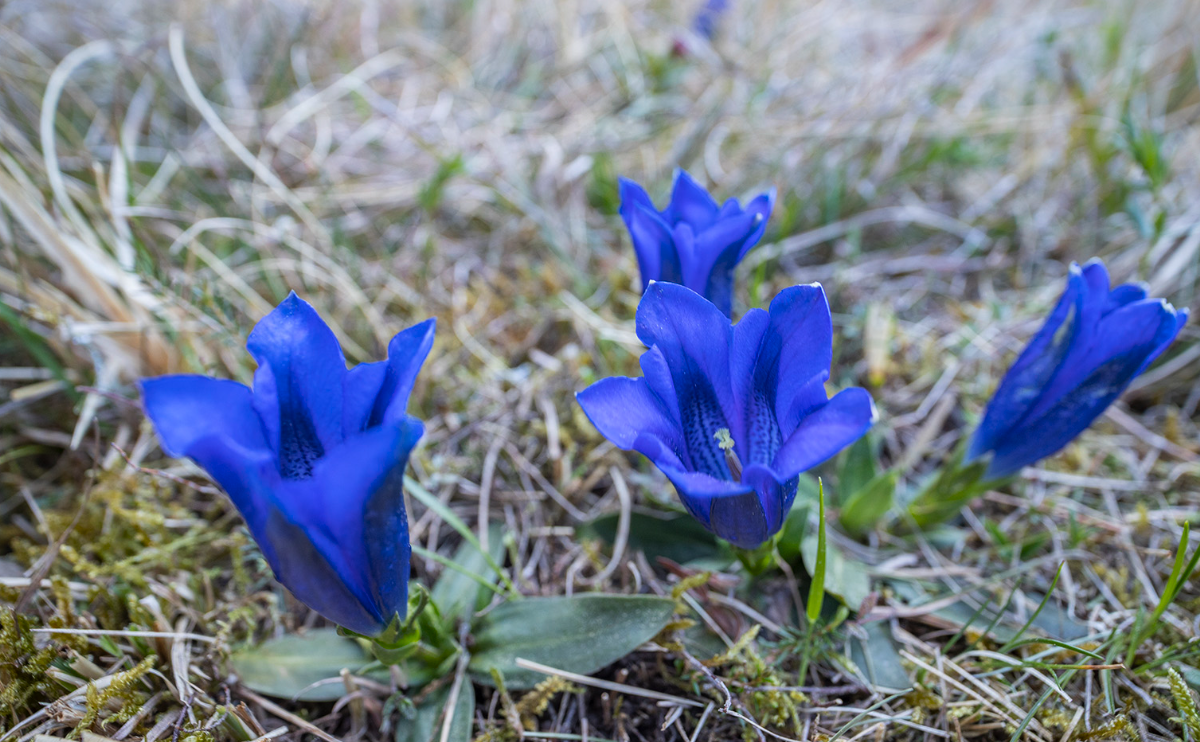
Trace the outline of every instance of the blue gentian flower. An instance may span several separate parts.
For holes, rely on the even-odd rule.
[[[719,207],[711,196],[684,171],[680,170],[676,174],[670,202],[664,211],[658,211],[644,189],[631,180],[620,178],[620,213],[629,231],[637,256],[644,289],[654,280],[684,285],[711,301],[727,316],[731,315],[735,267],[761,238],[774,203],[774,189],[759,195],[742,208],[736,199],[729,199]]]
[[[293,293],[252,329],[246,346],[258,365],[252,389],[238,382],[195,375],[175,375],[142,380],[144,407],[168,455],[191,458],[224,488],[244,518],[278,580],[306,605],[342,627],[365,636],[377,636],[397,616],[406,614],[411,550],[401,484],[408,457],[423,432],[423,425],[405,412],[415,378],[432,345],[436,320],[430,319],[396,335],[389,344],[387,361],[360,364],[349,371],[337,338],[312,307]]]
[[[861,388],[846,389],[829,400],[825,388],[831,362],[832,325],[826,297],[820,285],[798,286],[783,290],[766,311],[752,308],[734,327],[716,306],[684,286],[656,281],[646,290],[637,312],[636,333],[649,348],[641,357],[642,378],[605,378],[577,394],[577,399],[594,426],[615,445],[645,454],[674,484],[686,509],[708,530],[739,547],[751,549],[763,544],[781,527],[795,497],[799,474],[827,459],[862,435],[874,421],[875,411],[869,394]]]
[[[1164,300],[1148,298],[1145,288],[1130,283],[1110,289],[1108,272],[1100,261],[1094,260],[1083,267],[1072,264],[1066,290],[1044,324],[1006,374],[987,407],[983,421],[973,435],[965,459],[967,463],[992,454],[984,479],[995,480],[1015,474],[1023,467],[1058,452],[1093,422],[1176,337],[1189,316],[1187,310],[1176,310]]]
[[[704,5],[694,18],[693,25],[697,33],[710,40],[714,37],[718,20],[727,11],[730,4],[729,0],[706,0]]]

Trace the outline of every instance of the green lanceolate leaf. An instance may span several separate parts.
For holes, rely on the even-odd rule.
[[[866,633],[865,639],[854,635],[850,642],[850,652],[851,658],[863,676],[864,680],[879,691],[899,691],[912,686],[886,622],[870,622],[861,626]]]
[[[655,636],[672,619],[675,601],[654,596],[634,595],[583,594],[566,597],[531,598],[506,603],[480,617],[476,623],[469,669],[479,682],[492,685],[491,670],[498,669],[510,689],[530,688],[546,677],[542,674],[519,668],[515,660],[521,658],[566,671],[583,674],[591,673],[621,658]]]
[[[869,531],[892,507],[898,476],[898,472],[888,471],[876,477],[856,491],[844,503],[839,518],[842,527],[853,536],[860,537]]]
[[[452,626],[460,619],[467,619],[487,604],[492,592],[479,583],[480,578],[493,586],[496,582],[496,574],[489,569],[488,558],[472,543],[463,541],[450,562],[459,568],[447,565],[433,586],[431,593],[431,599],[441,612],[442,619],[447,626]],[[504,550],[502,525],[493,523],[488,526],[488,551],[491,561],[498,564],[502,562]]]
[[[256,692],[278,698],[312,701],[330,701],[339,699],[347,693],[340,676],[341,670],[347,669],[356,674],[373,660],[357,641],[339,635],[335,629],[315,629],[301,636],[287,636],[270,640],[259,645],[234,652],[230,659],[233,669],[245,686]],[[387,671],[379,671],[379,678],[387,683]]]

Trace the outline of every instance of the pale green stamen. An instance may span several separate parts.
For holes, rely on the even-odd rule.
[[[718,442],[718,446],[724,453],[727,465],[735,481],[740,481],[742,472],[742,467],[739,459],[734,450],[735,443],[728,428],[721,428],[716,431],[714,437]]]

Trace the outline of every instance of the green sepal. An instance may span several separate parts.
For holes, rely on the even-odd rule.
[[[777,543],[779,539],[778,533],[754,549],[746,549],[734,546],[732,550],[748,573],[753,576],[757,576],[763,573],[775,564],[775,556]]]
[[[384,630],[375,636],[365,636],[341,627],[337,630],[343,635],[363,640],[379,662],[385,665],[397,665],[421,652],[424,660],[439,660],[456,652],[457,648],[444,630],[438,608],[432,603],[428,590],[418,583],[413,583],[410,587],[406,615],[403,619],[397,612]]]

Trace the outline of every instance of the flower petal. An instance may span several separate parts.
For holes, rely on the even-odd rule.
[[[674,284],[656,282],[648,288],[638,308],[637,331],[640,339],[649,346],[658,348],[670,373],[677,396],[683,437],[690,468],[721,478],[731,477],[724,455],[713,435],[722,428],[728,429],[734,406],[729,374],[729,347],[732,331],[729,321],[715,306],[687,288]]]
[[[676,429],[682,430],[682,417],[679,406],[679,397],[671,374],[671,370],[660,348],[650,347],[639,357],[639,364],[642,368],[643,378],[650,391],[668,414],[669,419]]]
[[[348,370],[343,383],[343,429],[348,436],[365,430],[388,372],[388,360],[375,362],[361,363]]]
[[[774,533],[757,491],[752,490],[747,493],[732,496],[713,498],[710,503],[710,518],[713,532],[718,536],[736,546],[746,549],[754,549],[766,542]]]
[[[711,532],[737,546],[745,548],[753,548],[764,542],[770,535],[767,526],[767,520],[754,488],[750,485],[716,478],[700,472],[683,471],[665,467],[663,471],[675,486],[681,502],[692,516]]]
[[[273,494],[282,482],[273,453],[267,448],[250,449],[227,437],[213,435],[197,439],[189,447],[187,456],[197,463],[228,495],[257,539],[264,528],[269,513],[274,507],[275,498]],[[259,542],[270,563],[274,553],[269,544]]]
[[[609,377],[595,383],[576,395],[579,404],[597,430],[616,446],[626,450],[639,450],[657,464],[659,460],[658,449],[650,446],[646,440],[638,440],[644,436],[657,440],[667,449],[675,451],[682,449],[682,438],[679,430],[661,401],[650,389],[643,378]]]
[[[736,198],[728,198],[721,206],[717,214],[716,219],[718,221],[737,216],[743,212],[743,210],[739,202]]]
[[[348,372],[344,384],[344,430],[348,436],[368,428],[395,422],[404,416],[408,400],[417,375],[431,348],[435,338],[436,320],[432,318],[396,334],[389,344],[387,361],[359,365]]]
[[[643,432],[636,437],[631,449],[642,454],[659,468],[665,471],[668,467],[683,471],[685,467],[680,457],[681,453],[684,453],[681,446],[671,445],[664,438],[649,432]]]
[[[1080,318],[1086,287],[1081,268],[1072,263],[1066,289],[1044,324],[1006,373],[988,404],[983,420],[973,434],[967,456],[968,461],[977,458],[994,447],[1027,413],[1037,401],[1069,352],[1080,330]]]
[[[876,420],[876,414],[869,392],[860,388],[849,388],[838,393],[825,404],[801,419],[798,425],[781,447],[771,467],[779,481],[786,481],[826,460],[864,434]]]
[[[322,604],[323,596],[344,589],[352,593],[381,629],[397,612],[405,612],[411,550],[401,489],[409,454],[424,431],[420,423],[411,417],[352,436],[318,462],[310,479],[284,482],[275,502],[280,517],[269,522],[269,537],[284,563],[292,553],[292,562],[276,567],[279,578],[306,604],[343,626],[365,634],[373,633],[350,626],[332,614],[340,607]],[[323,574],[323,582],[336,578],[342,587],[317,583],[305,577],[304,555],[310,560],[315,553],[334,575]],[[297,539],[302,532],[308,544],[281,544],[278,539],[285,534]]]
[[[619,181],[621,204],[619,210],[632,240],[637,258],[644,288],[653,280],[660,280],[676,282],[681,280],[680,262],[670,227],[664,220],[643,188],[635,182],[622,178]]]
[[[734,272],[740,257],[743,243],[756,228],[759,217],[756,213],[743,212],[725,219],[718,219],[708,228],[695,236],[691,260],[682,261],[683,273],[683,283],[712,301],[726,316],[730,316],[732,311]]]
[[[334,623],[362,635],[371,636],[380,633],[389,622],[377,613],[378,608],[343,580],[342,571],[346,565],[332,564],[303,527],[288,520],[276,509],[269,513],[265,529],[254,537],[261,544],[272,543],[274,558],[267,558],[278,581],[286,587],[299,601]]]
[[[714,221],[719,211],[719,207],[706,190],[701,186],[685,171],[681,169],[676,172],[669,206],[662,213],[666,222],[673,226],[681,222],[689,224],[696,233],[705,229]]]
[[[619,176],[618,180],[620,203],[620,208],[631,208],[635,205],[639,205],[653,212],[658,214],[655,204],[643,187],[635,181]]]
[[[296,598],[331,621],[364,635],[375,634],[384,627],[370,601],[344,577],[347,568],[334,549],[334,557],[340,560],[334,563],[316,546],[307,524],[297,523],[279,508],[280,501],[290,499],[292,486],[305,483],[282,480],[268,452],[249,452],[227,439],[211,436],[198,441],[193,447],[193,457],[226,492],[244,518],[251,533],[279,582],[289,589]]]
[[[1108,328],[1105,322],[1105,334],[1110,340],[1103,350],[1106,354],[1102,362],[1088,364],[1088,374],[1069,391],[1059,396],[1052,405],[1021,421],[1019,431],[997,441],[993,447],[994,454],[986,475],[987,479],[1000,479],[1015,473],[1024,467],[1059,451],[1085,429],[1127,388],[1129,384],[1147,365],[1150,358],[1172,341],[1179,328],[1178,316],[1165,302],[1149,300],[1128,305],[1114,314],[1125,313],[1120,327]],[[1158,323],[1147,316],[1147,308],[1158,308]],[[1149,331],[1136,332],[1136,327],[1151,324]]]
[[[141,380],[140,385],[145,412],[154,425],[165,452],[174,457],[190,456],[193,444],[198,440],[213,436],[227,438],[250,450],[269,449],[260,418],[253,408],[251,390],[241,383],[197,375],[174,375]]]
[[[1154,352],[1166,338],[1172,337],[1175,330],[1175,312],[1161,300],[1149,299],[1126,305],[1108,314],[1075,343],[1037,399],[1015,426],[1022,428],[1039,419],[1061,402],[1064,397],[1071,395],[1102,366],[1112,359],[1129,353],[1140,354],[1140,362],[1133,367],[1126,383],[1143,370]]]
[[[431,318],[399,333],[390,341],[388,348],[387,374],[366,427],[392,424],[404,418],[409,398],[417,376],[433,345],[436,328],[436,319]]]
[[[410,573],[411,547],[409,539],[409,529],[403,495],[403,478],[410,454],[424,433],[424,426],[415,418],[407,416],[401,420],[387,423],[385,427],[400,427],[399,439],[373,439],[374,445],[386,447],[372,452],[363,450],[370,441],[363,437],[363,444],[354,449],[356,455],[371,461],[382,461],[387,474],[368,500],[364,514],[364,530],[367,549],[367,563],[371,577],[371,588],[383,610],[385,619],[398,612],[403,616],[407,609],[408,585]]]
[[[1190,313],[1188,307],[1177,311],[1170,304],[1166,304],[1167,309],[1173,311],[1175,315],[1175,324],[1174,329],[1169,332],[1169,336],[1164,339],[1146,361],[1144,368],[1149,366],[1176,338],[1183,328],[1187,323]]]
[[[828,378],[832,357],[832,324],[828,302],[820,283],[788,288],[778,294],[769,307],[771,320],[755,370],[755,386],[759,389],[776,389],[774,397],[775,412],[784,439],[789,438],[804,415],[826,400],[823,382]]]
[[[745,212],[761,216],[755,227],[743,241],[737,259],[739,263],[753,247],[758,244],[765,232],[768,220],[772,212],[776,196],[776,189],[772,187],[767,191],[757,196],[746,205]]]
[[[769,464],[783,441],[775,414],[774,388],[761,388],[756,384],[755,371],[771,320],[770,315],[762,309],[750,309],[740,320],[734,329],[730,354],[731,382],[736,414],[731,421],[731,435],[735,443],[735,451],[744,467],[754,464]]]
[[[768,467],[756,464],[744,469],[742,482],[755,488],[765,519],[768,534],[772,535],[781,529],[796,497],[798,486],[798,477],[794,476],[781,483],[775,472]]]
[[[1137,301],[1143,300],[1147,298],[1147,287],[1143,284],[1137,284],[1129,283],[1115,287],[1109,294],[1104,313],[1105,315],[1119,308]]]
[[[254,378],[254,407],[262,418],[269,440],[279,455],[281,471],[287,478],[301,478],[311,475],[314,462],[343,439],[343,396],[329,390],[342,390],[346,371],[345,360],[335,335],[310,305],[291,293],[280,305],[257,324],[248,337],[247,348],[259,365]]]
[[[1106,266],[1098,259],[1089,260],[1082,268],[1081,272],[1086,289],[1084,294],[1085,298],[1082,313],[1084,327],[1094,328],[1102,316],[1107,313],[1110,301],[1110,279]]]
[[[678,278],[670,279],[665,276],[660,280],[682,284],[703,296],[704,285],[697,286],[688,283],[687,279],[691,274],[689,267],[697,262],[695,232],[691,225],[685,222],[680,222],[671,227],[671,239],[675,255],[680,269]]]

